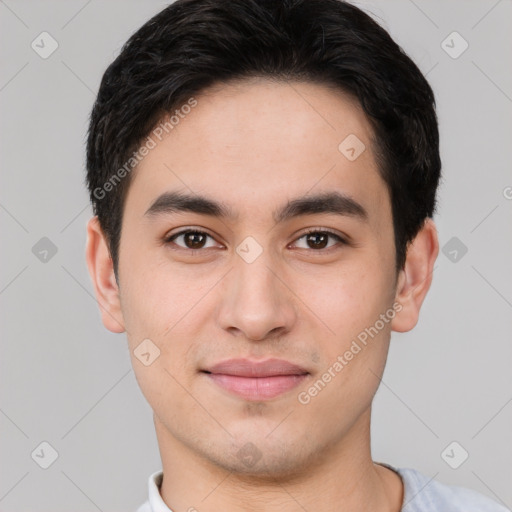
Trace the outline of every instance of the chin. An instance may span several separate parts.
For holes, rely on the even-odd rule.
[[[231,438],[228,446],[222,449],[217,442],[213,446],[218,449],[213,453],[203,453],[211,462],[225,470],[230,472],[242,479],[246,478],[250,481],[258,480],[271,482],[275,483],[275,479],[282,480],[295,479],[309,470],[313,458],[317,450],[308,451],[303,441],[293,443],[284,431],[270,439],[266,433],[252,436],[245,434],[242,441]]]

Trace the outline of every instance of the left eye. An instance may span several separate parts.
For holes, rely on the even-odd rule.
[[[179,247],[191,251],[200,250],[206,248],[213,247],[216,245],[205,246],[206,239],[209,238],[213,240],[212,236],[205,232],[194,230],[186,230],[176,233],[165,239],[165,243],[175,243],[175,241],[182,237],[184,245],[176,244]],[[329,238],[333,239],[339,243],[344,244],[346,243],[342,237],[329,231],[313,230],[304,234],[296,240],[299,241],[304,239],[307,244],[314,244],[309,247],[298,247],[300,248],[320,250],[332,247],[334,244],[329,245],[328,242]]]
[[[331,247],[336,244],[326,245],[329,238],[334,239],[338,242],[344,244],[345,240],[340,236],[334,233],[327,231],[310,231],[297,239],[298,241],[304,239],[306,240],[306,243],[313,243],[316,250],[317,249],[325,249],[326,247]],[[308,249],[308,247],[305,248]]]

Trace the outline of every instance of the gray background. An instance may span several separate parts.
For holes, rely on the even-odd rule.
[[[139,390],[130,363],[125,334],[112,334],[103,328],[85,262],[86,223],[92,214],[84,184],[84,143],[88,117],[103,72],[130,34],[167,3],[156,1],[42,1],[0,0],[0,105],[2,122],[0,216],[3,249],[0,270],[0,306],[2,311],[0,369],[0,511],[104,511],[133,510],[146,499],[148,474],[161,468],[150,409]],[[469,486],[511,507],[512,413],[511,358],[512,268],[512,199],[511,146],[512,75],[510,63],[512,5],[510,1],[380,1],[357,3],[376,18],[417,63],[434,87],[438,103],[444,178],[439,193],[439,213],[435,218],[444,252],[438,256],[432,288],[426,299],[418,326],[411,333],[394,334],[388,364],[373,408],[373,459],[402,467],[413,467],[445,483]],[[458,469],[451,469],[440,454],[454,440],[470,454]],[[45,30],[60,44],[51,56],[43,60],[30,45]],[[469,43],[469,48],[455,60],[443,49],[442,42],[455,30]],[[46,440],[59,454],[49,469],[42,469],[30,455]],[[41,262],[42,238],[47,236],[58,249]],[[461,39],[448,39],[452,53],[461,49]],[[457,447],[450,458],[456,461],[461,452]],[[49,450],[36,460],[49,459]]]

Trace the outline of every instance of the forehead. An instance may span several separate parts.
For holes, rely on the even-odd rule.
[[[386,205],[387,189],[378,172],[372,149],[373,130],[358,102],[340,91],[317,84],[298,82],[274,82],[262,79],[214,85],[195,97],[195,107],[178,110],[172,125],[167,124],[167,130],[154,131],[149,135],[155,145],[136,167],[126,202],[142,215],[162,193],[177,190],[220,198],[239,217],[244,214],[253,216],[255,209],[263,214],[271,203],[277,208],[286,198],[302,196],[309,192],[322,193],[336,190],[358,201],[370,212]],[[268,210],[269,216],[276,211],[274,207]]]

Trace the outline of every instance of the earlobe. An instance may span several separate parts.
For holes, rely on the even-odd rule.
[[[110,331],[116,333],[121,333],[125,331],[124,321],[122,315],[119,295],[119,291],[113,268],[113,263],[108,249],[108,245],[98,220],[97,215],[89,220],[87,227],[86,259],[88,268],[94,287],[104,326]]]
[[[400,272],[396,292],[395,299],[400,305],[399,311],[394,318],[391,324],[392,331],[405,332],[414,328],[418,321],[421,306],[431,285],[434,264],[439,252],[439,245],[436,227],[433,221],[429,217],[408,248],[405,266]]]

